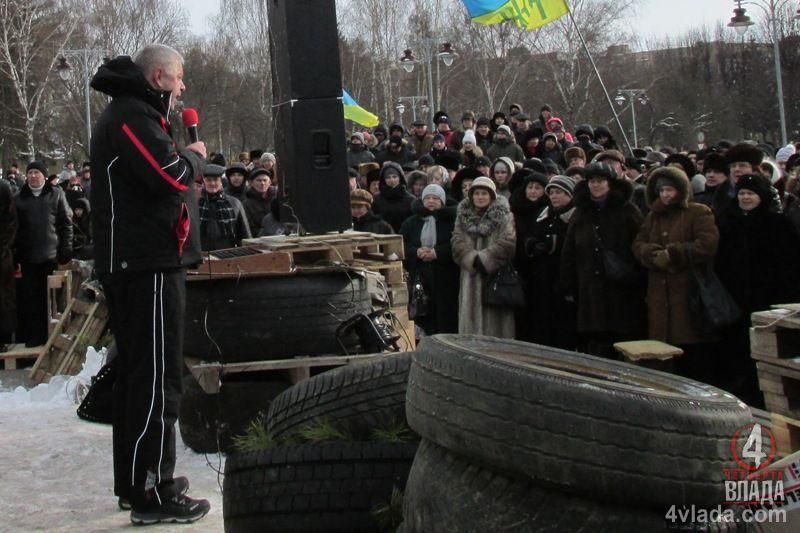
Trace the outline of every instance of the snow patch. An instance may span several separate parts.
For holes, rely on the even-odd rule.
[[[20,386],[9,392],[0,392],[0,412],[16,410],[21,408],[46,409],[77,404],[83,396],[76,394],[79,390],[84,390],[90,385],[92,377],[96,375],[105,362],[107,349],[103,348],[99,351],[90,346],[87,350],[82,369],[76,376],[69,376],[59,375],[52,377],[48,383],[40,384],[30,389]]]

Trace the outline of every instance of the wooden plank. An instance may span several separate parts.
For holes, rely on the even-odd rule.
[[[765,329],[769,330],[772,328],[781,327],[793,329],[800,329],[800,319],[792,310],[788,313],[775,310],[752,313],[751,318],[753,327],[760,329]]]
[[[769,411],[793,418],[800,418],[800,371],[790,369],[783,367],[762,362],[757,362],[759,385],[764,397],[766,406]]]
[[[615,343],[613,346],[616,351],[623,355],[625,359],[629,361],[648,360],[667,360],[677,356],[683,355],[684,351],[679,348],[657,340],[640,340],[638,341],[632,341]]]
[[[315,367],[341,366],[371,359],[377,357],[389,355],[389,353],[378,353],[376,354],[363,354],[347,356],[324,356],[310,357],[306,356],[288,359],[265,361],[258,361],[239,363],[205,363],[196,359],[184,358],[184,362],[205,392],[210,394],[217,393],[223,376],[229,374],[238,374],[250,372],[277,371],[289,370],[297,379],[306,373],[296,369],[308,369]]]
[[[779,455],[785,456],[800,450],[800,420],[789,418],[773,412],[771,416],[772,425],[771,429],[775,437]]]
[[[53,343],[56,337],[60,335],[65,327],[71,314],[71,310],[76,300],[72,299],[68,304],[61,318],[54,328],[50,335],[48,341],[30,371],[30,376],[34,383],[42,383],[46,377],[48,366],[51,362],[52,357],[50,353],[53,347]]]
[[[760,361],[792,370],[800,371],[800,357],[790,358],[776,358],[753,351],[751,354],[753,360]]]

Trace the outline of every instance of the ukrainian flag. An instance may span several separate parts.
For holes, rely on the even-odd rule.
[[[379,118],[359,105],[346,90],[343,90],[343,98],[344,114],[345,118],[367,127],[376,127],[379,123]]]
[[[518,27],[528,29],[535,29],[550,23],[570,12],[566,0],[463,0],[471,18],[475,22],[485,25],[492,25],[512,20]]]

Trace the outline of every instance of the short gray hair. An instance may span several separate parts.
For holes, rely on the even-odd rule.
[[[166,70],[174,64],[183,65],[183,57],[177,50],[167,45],[154,43],[146,45],[136,52],[133,57],[133,62],[141,68],[147,78],[157,68],[162,68]]]

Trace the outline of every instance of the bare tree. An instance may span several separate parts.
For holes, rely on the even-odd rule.
[[[82,0],[90,22],[87,26],[86,38],[92,45],[104,47],[114,54],[132,54],[144,45],[150,43],[165,43],[179,48],[187,39],[188,15],[176,0]]]
[[[52,75],[59,51],[67,42],[75,29],[78,20],[69,0],[0,0],[0,72],[10,80],[16,100],[16,115],[22,122],[21,126],[11,128],[24,134],[27,156],[32,159],[36,156],[35,130],[38,124],[47,118],[46,109],[51,102],[49,98],[51,89],[49,82]]]

